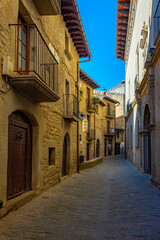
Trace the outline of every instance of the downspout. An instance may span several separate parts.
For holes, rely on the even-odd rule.
[[[78,112],[79,110],[79,83],[80,71],[79,64],[82,63],[87,62],[91,60],[91,56],[89,56],[89,59],[81,61],[78,61],[77,64],[77,92],[78,106]],[[79,154],[79,120],[77,123],[77,171],[79,174],[80,169]]]
[[[96,135],[95,130],[96,132],[96,128],[95,124],[96,126],[95,119],[95,112],[94,114],[94,158],[96,158],[95,152],[95,148],[96,144],[95,146],[96,140]]]
[[[116,106],[115,104],[115,125],[114,123],[115,127],[115,143],[114,154],[115,156],[116,144],[116,107],[117,107],[121,104],[118,102]]]

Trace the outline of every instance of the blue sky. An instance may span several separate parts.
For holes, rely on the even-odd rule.
[[[77,0],[77,2],[81,17],[85,32],[87,38],[91,53],[92,57],[90,62],[80,64],[80,67],[103,88],[109,89],[114,86],[120,83],[125,77],[125,66],[123,61],[116,58],[116,22],[117,4],[117,0],[107,1],[109,0],[96,1],[98,0]]]

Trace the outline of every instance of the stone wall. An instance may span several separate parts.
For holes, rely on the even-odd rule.
[[[32,126],[32,190],[39,192],[42,190],[52,186],[60,181],[62,174],[63,140],[67,133],[69,137],[68,174],[71,174],[77,171],[77,123],[70,121],[64,119],[64,97],[66,80],[70,83],[69,92],[71,94],[76,94],[77,70],[77,64],[79,57],[65,24],[61,15],[51,16],[40,16],[35,6],[31,0],[22,0],[20,5],[24,7],[25,11],[21,11],[21,15],[27,22],[36,24],[45,41],[48,46],[52,46],[52,51],[56,58],[59,64],[58,69],[58,77],[59,89],[58,93],[60,98],[57,102],[43,103],[35,103],[23,96],[23,92],[18,93],[17,91],[13,89],[9,83],[11,79],[2,76],[2,61],[4,56],[11,56],[15,65],[15,42],[13,26],[9,26],[9,24],[17,24],[18,22],[19,1],[6,0],[0,2],[0,85],[1,89],[0,94],[0,128],[1,126],[0,136],[0,200],[3,200],[3,207],[7,209],[6,190],[7,192],[7,173],[8,151],[8,118],[11,113],[17,110],[21,111],[30,119]],[[64,51],[65,45],[65,32],[68,33],[70,45],[71,60],[69,60]],[[49,165],[49,148],[55,148],[55,165]],[[17,75],[14,71],[12,75]]]

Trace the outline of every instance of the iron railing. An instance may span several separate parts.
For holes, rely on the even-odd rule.
[[[154,39],[155,41],[157,37],[160,30],[160,0],[159,0],[157,6],[154,17]]]
[[[71,94],[64,94],[64,115],[70,117],[68,116],[73,116],[79,119],[79,104],[78,100],[75,95]]]
[[[87,139],[95,139],[96,137],[96,132],[94,128],[90,128],[90,126],[87,130]]]
[[[108,128],[107,130],[108,134],[115,134],[115,128]]]
[[[95,111],[96,109],[96,105],[93,100],[94,99],[88,99],[86,100],[87,104],[87,110],[90,111]]]
[[[107,107],[106,116],[106,117],[113,118],[115,118],[115,110],[113,109],[108,109]]]
[[[13,31],[14,35],[15,57],[15,65],[14,70],[15,72],[19,72],[21,74],[36,74],[39,78],[41,80],[52,90],[56,93],[58,94],[58,64],[51,51],[48,46],[39,30],[35,24],[11,24],[9,25],[15,29]],[[21,54],[24,55],[23,60],[23,62],[25,58],[25,63],[21,63],[22,59]],[[22,40],[24,43],[26,44],[22,44]]]

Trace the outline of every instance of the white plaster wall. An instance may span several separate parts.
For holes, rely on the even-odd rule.
[[[149,22],[150,6],[152,2],[152,0],[148,0],[142,1],[144,0],[139,0],[137,4],[134,27],[133,26],[133,31],[131,43],[130,50],[128,58],[128,62],[126,65],[126,74],[125,78],[126,84],[126,92],[125,90],[126,96],[126,108],[125,112],[127,116],[127,105],[128,99],[131,104],[134,100],[135,94],[135,78],[137,73],[136,68],[136,54],[137,46],[140,45],[140,39],[142,38],[141,33],[141,31],[143,27],[144,22],[149,26]],[[144,63],[145,61],[143,55],[144,50],[139,48],[139,79],[141,83],[144,73]],[[147,47],[149,38],[147,36]],[[130,82],[130,93],[129,90],[129,80]],[[149,32],[150,32],[149,28],[148,29],[148,36],[149,36]]]

